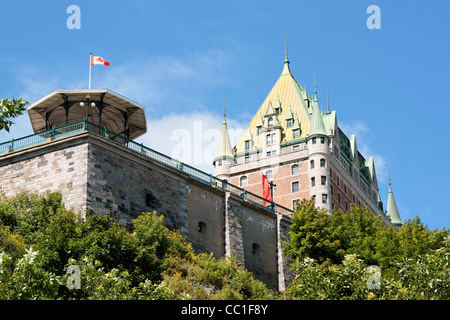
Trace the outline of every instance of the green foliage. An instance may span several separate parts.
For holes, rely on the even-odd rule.
[[[8,133],[11,125],[14,124],[11,119],[17,117],[23,113],[26,109],[27,102],[22,98],[16,99],[14,98],[11,100],[5,98],[0,100],[0,130],[5,129]]]
[[[296,279],[287,292],[288,296],[297,299],[450,299],[450,272],[449,263],[450,243],[449,230],[429,230],[417,217],[404,223],[401,227],[395,228],[383,225],[381,218],[370,213],[369,209],[352,206],[346,213],[336,209],[331,216],[315,208],[311,200],[303,200],[293,216],[293,225],[290,233],[291,241],[283,249],[284,254],[291,257],[296,275]],[[373,265],[380,267],[380,289],[369,289],[367,282],[369,276],[368,267]]]
[[[26,300],[33,299],[55,299],[57,290],[60,285],[60,279],[52,273],[45,270],[42,263],[42,256],[30,247],[22,257],[14,262],[10,256],[4,252],[0,253],[0,299]]]
[[[130,232],[108,216],[100,216],[88,213],[82,219],[81,215],[65,208],[60,194],[47,192],[44,197],[22,191],[9,199],[0,193],[0,299],[225,299],[252,299],[274,297],[274,293],[267,289],[261,282],[254,280],[251,274],[238,265],[235,259],[222,259],[217,261],[212,255],[205,254],[195,255],[192,248],[178,232],[170,231],[163,226],[164,217],[154,212],[143,213],[136,219],[132,221],[134,229]],[[79,270],[79,288],[71,286],[74,275],[68,270],[72,268]]]

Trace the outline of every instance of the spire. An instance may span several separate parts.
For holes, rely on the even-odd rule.
[[[317,101],[317,92],[316,81],[316,77],[314,73],[314,101]]]
[[[289,63],[288,57],[287,42],[287,33],[285,33],[285,58],[284,63]]]
[[[224,119],[223,123],[226,123],[226,103],[224,99]]]
[[[221,135],[220,138],[216,155],[213,161],[214,162],[219,159],[225,159],[234,160],[234,157],[232,149],[228,131],[227,127],[226,116],[225,101],[224,104],[224,119],[222,125]]]
[[[327,135],[325,127],[322,116],[322,112],[319,106],[317,99],[315,98],[313,102],[311,119],[310,121],[310,125],[309,136],[318,135]]]
[[[395,226],[399,226],[402,224],[401,220],[395,200],[392,189],[391,185],[391,181],[390,172],[389,173],[389,190],[388,197],[387,208],[386,212],[390,219],[392,224]]]
[[[287,34],[285,34],[285,56],[284,65],[282,73],[282,75],[285,74],[290,74],[289,63],[290,63],[288,59],[287,42]]]
[[[329,98],[329,94],[328,85],[327,88],[327,114],[330,114],[330,109]]]

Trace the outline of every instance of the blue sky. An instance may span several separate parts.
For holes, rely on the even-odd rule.
[[[2,42],[0,53],[0,97],[22,96],[31,103],[56,89],[88,88],[89,52],[101,56],[112,63],[109,67],[93,66],[91,87],[111,89],[145,105],[149,132],[139,140],[153,148],[210,172],[225,100],[231,137],[235,141],[257,110],[279,76],[283,66],[285,33],[288,40],[288,49],[291,71],[299,82],[311,93],[316,74],[319,103],[326,109],[326,91],[329,87],[331,109],[337,111],[338,122],[348,136],[355,133],[358,147],[366,157],[374,156],[381,197],[386,206],[388,187],[388,171],[391,171],[392,186],[402,219],[412,218],[417,215],[432,229],[450,226],[450,214],[446,200],[449,195],[450,170],[446,166],[450,164],[449,129],[450,41],[449,0],[417,1],[352,0],[242,1],[154,1],[58,0],[24,1],[1,0],[0,38]],[[28,115],[18,119],[10,134],[0,132],[0,142],[32,133]],[[380,6],[381,29],[368,30],[366,22],[370,15],[366,11],[370,5]],[[81,29],[68,29],[66,23],[71,14],[65,13],[70,4],[80,7]]]

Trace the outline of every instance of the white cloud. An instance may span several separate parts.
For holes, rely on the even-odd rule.
[[[206,112],[194,112],[183,114],[170,114],[158,119],[152,119],[147,121],[148,132],[136,141],[141,143],[155,150],[180,161],[193,166],[208,173],[212,173],[213,169],[212,162],[217,150],[223,118],[224,117]],[[243,124],[231,119],[227,119],[227,123],[230,136],[231,144],[234,145],[243,133],[245,128]]]

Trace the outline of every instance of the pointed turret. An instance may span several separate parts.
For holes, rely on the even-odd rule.
[[[389,176],[389,190],[388,197],[387,208],[386,212],[393,226],[401,226],[402,224],[401,220],[392,190],[391,183],[390,174]]]
[[[309,134],[309,138],[315,135],[322,135],[326,136],[327,135],[323,120],[322,113],[317,100],[316,97],[313,102],[313,105],[311,119]]]
[[[226,118],[225,105],[224,108],[224,119],[222,125],[221,134],[216,155],[213,161],[215,164],[216,160],[220,159],[225,160],[230,160],[234,161],[234,157],[230,140],[227,125]]]

